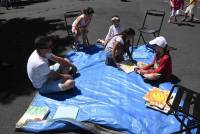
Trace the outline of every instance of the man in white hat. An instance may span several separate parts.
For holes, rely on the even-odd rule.
[[[167,49],[167,43],[166,39],[162,36],[159,36],[149,42],[149,44],[153,45],[155,48],[156,55],[152,63],[146,66],[139,68],[136,69],[136,72],[144,76],[146,79],[151,80],[160,80],[160,82],[163,82],[170,81],[172,72],[172,65],[171,58]]]

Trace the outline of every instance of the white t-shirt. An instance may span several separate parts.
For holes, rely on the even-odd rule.
[[[114,36],[107,44],[105,50],[112,50],[116,42],[118,42],[122,45],[124,45],[124,42],[121,35],[117,35],[119,36]]]
[[[28,60],[27,66],[27,70],[28,76],[30,80],[35,88],[41,88],[43,84],[47,81],[48,77],[47,76],[50,72],[49,63],[47,58],[44,58],[39,55],[36,49],[30,56]]]
[[[122,32],[123,30],[123,29],[120,25],[117,27],[116,27],[113,25],[112,24],[109,28],[109,30],[105,39],[106,41],[109,40],[114,36]]]

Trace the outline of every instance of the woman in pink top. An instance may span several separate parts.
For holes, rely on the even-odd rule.
[[[79,36],[83,35],[82,36],[83,44],[87,43],[87,32],[88,32],[87,28],[91,21],[92,17],[94,13],[94,12],[93,8],[89,7],[83,10],[83,14],[82,14],[76,18],[77,19],[73,22],[72,27],[72,31],[75,36],[75,43],[77,43],[79,38]]]

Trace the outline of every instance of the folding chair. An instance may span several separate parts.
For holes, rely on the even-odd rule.
[[[79,10],[74,10],[76,11],[69,11],[64,13],[64,17],[65,25],[67,32],[69,40],[70,40],[70,44],[74,44],[74,37],[72,31],[72,21],[70,24],[69,21],[70,23],[69,18],[73,18],[77,17],[83,13]],[[77,46],[72,46],[76,49],[77,49]]]
[[[172,132],[175,134],[179,134],[184,132],[191,133],[191,130],[199,127],[200,129],[200,94],[196,92],[179,85],[174,85],[171,90],[169,95],[167,99],[167,103],[171,108],[172,112],[176,119],[180,122],[181,126],[180,125],[180,130],[176,132]],[[172,96],[173,93],[176,93],[173,103],[171,105],[169,101]]]
[[[151,10],[147,10],[142,26],[139,30],[138,28],[139,33],[139,37],[137,42],[137,46],[140,40],[141,37],[143,41],[145,44],[146,42],[144,38],[143,34],[153,34],[154,38],[155,37],[159,36],[162,25],[164,19],[165,13],[165,11],[152,10],[151,8]]]

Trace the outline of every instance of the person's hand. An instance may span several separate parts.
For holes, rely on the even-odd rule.
[[[138,72],[139,74],[143,75],[147,73],[147,71],[142,69],[139,69]]]
[[[117,63],[116,64],[117,68],[120,68],[121,64]]]
[[[74,78],[70,75],[68,74],[62,74],[63,77],[63,81],[65,81],[69,79],[70,79]]]
[[[137,72],[140,68],[137,66],[135,66],[134,69],[135,72],[137,73]]]

